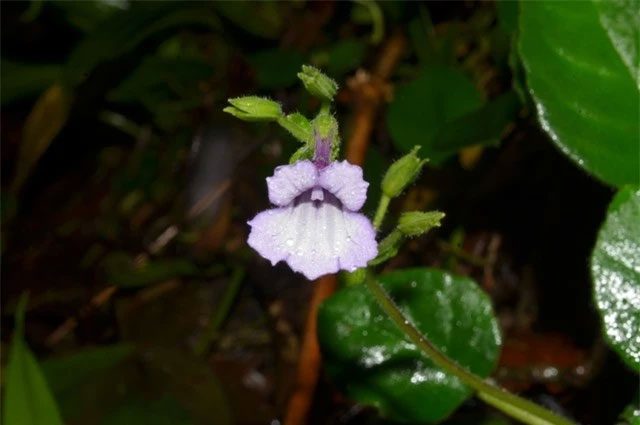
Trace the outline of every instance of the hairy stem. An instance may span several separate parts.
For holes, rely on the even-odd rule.
[[[377,208],[373,222],[373,225],[376,230],[379,230],[381,226],[387,211],[390,199],[387,195],[382,194]]]
[[[572,425],[572,422],[540,406],[485,381],[478,376],[470,372],[446,356],[425,337],[404,315],[382,286],[374,279],[365,279],[368,288],[384,312],[400,329],[405,336],[439,367],[458,378],[466,385],[474,389],[477,393],[478,398],[498,409],[504,413],[524,423],[532,425]]]

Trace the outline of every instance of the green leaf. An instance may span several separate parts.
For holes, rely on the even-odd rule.
[[[59,0],[49,2],[61,11],[65,18],[70,24],[84,32],[88,32],[94,29],[99,23],[118,11],[122,10],[127,8],[127,0],[116,0],[114,1],[108,0],[71,1]]]
[[[48,359],[42,362],[42,370],[49,384],[52,391],[56,394],[63,391],[74,391],[84,383],[94,378],[97,372],[103,370],[116,366],[134,353],[134,347],[130,344],[120,344],[110,346],[91,348],[78,352],[68,356]]]
[[[139,287],[182,276],[192,276],[198,274],[199,270],[197,266],[190,262],[183,259],[156,259],[143,264],[136,264],[130,256],[122,252],[115,252],[108,255],[103,261],[102,266],[107,276],[107,280],[118,286],[127,287]]]
[[[270,90],[285,88],[294,84],[297,80],[297,73],[304,63],[304,57],[300,52],[278,49],[263,50],[250,57],[249,60],[256,72],[257,83],[261,89]]]
[[[5,390],[3,408],[3,424],[8,425],[59,425],[63,424],[58,408],[35,358],[24,341],[24,318],[27,299],[24,295],[16,311],[16,328],[10,350],[9,359],[5,379]]]
[[[640,403],[637,402],[640,401],[638,396],[636,395],[633,402],[626,407],[621,414],[620,417],[624,422],[625,424],[634,425],[640,425]]]
[[[29,114],[24,125],[22,139],[19,150],[15,176],[12,185],[12,189],[15,194],[20,190],[41,157],[66,123],[71,105],[71,97],[67,90],[59,84],[54,84],[39,97]]]
[[[157,4],[133,3],[128,10],[119,11],[100,23],[74,50],[71,55],[66,67],[66,77],[69,83],[74,85],[80,83],[97,65],[113,59],[134,49],[144,41],[165,31],[176,28],[195,25],[215,29],[219,27],[219,23],[211,8],[204,3],[163,2]]]
[[[474,145],[495,145],[500,142],[501,136],[510,123],[514,121],[521,108],[519,98],[515,92],[508,92],[489,102],[481,107],[454,120],[440,129],[436,135],[430,152],[424,155],[436,164],[465,148]]]
[[[2,105],[18,100],[38,95],[56,81],[61,75],[62,66],[55,64],[31,64],[14,62],[2,59],[1,100]]]
[[[171,397],[165,395],[163,398],[155,400],[146,400],[138,397],[128,400],[111,413],[102,421],[102,425],[123,425],[127,424],[146,425],[189,425],[194,423],[185,409]]]
[[[585,169],[607,183],[617,186],[640,181],[640,158],[638,154],[638,135],[640,131],[640,95],[636,81],[632,77],[601,24],[598,12],[593,2],[529,1],[521,2],[519,50],[526,73],[529,88],[535,101],[541,126],[564,153]],[[626,29],[629,23],[625,22],[621,25]]]
[[[591,261],[591,269],[594,285],[594,296],[596,305],[602,318],[605,335],[609,343],[628,365],[640,372],[640,187],[624,187],[615,197],[611,203],[604,224],[600,230]]]
[[[600,21],[607,33],[613,46],[616,50],[627,67],[632,77],[640,89],[640,60],[639,56],[640,44],[640,0],[597,0],[596,4],[599,14]]]
[[[450,415],[471,393],[459,380],[438,368],[413,345],[405,340],[396,326],[384,315],[365,286],[359,285],[338,291],[320,307],[318,319],[318,336],[329,374],[341,385],[348,396],[361,403],[376,406],[383,415],[394,420],[420,423],[440,421]],[[380,281],[411,321],[445,354],[478,375],[485,377],[494,369],[501,342],[497,323],[493,313],[490,300],[472,280],[432,269],[416,268],[396,271],[379,277]]]
[[[337,42],[328,49],[326,59],[326,64],[322,64],[326,70],[327,74],[335,78],[343,75],[356,69],[363,61],[366,50],[366,44],[361,41],[353,39],[348,39]]]
[[[497,0],[495,4],[497,13],[499,27],[507,34],[514,34],[517,30],[518,22],[519,2],[512,0]]]
[[[481,96],[472,83],[466,76],[456,69],[439,66],[427,67],[419,78],[405,85],[398,87],[388,111],[387,122],[395,146],[402,152],[409,152],[416,144],[422,147],[421,154],[428,159],[432,156],[437,133],[448,124],[479,107],[482,103]]]
[[[244,2],[220,1],[218,2],[213,2],[216,11],[239,27],[252,34],[260,37],[269,38],[277,38],[287,24],[285,16],[282,12],[283,7],[287,7],[285,2]]]
[[[113,90],[108,95],[109,100],[117,102],[140,102],[148,108],[153,111],[161,104],[170,100],[189,96],[188,90],[193,90],[192,96],[201,95],[197,90],[195,83],[210,77],[213,73],[213,68],[203,61],[192,58],[165,58],[154,56],[147,56],[132,73]]]

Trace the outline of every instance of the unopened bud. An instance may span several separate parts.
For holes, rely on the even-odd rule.
[[[435,227],[439,227],[441,224],[441,220],[444,218],[445,214],[439,211],[422,212],[416,211],[411,212],[406,212],[401,214],[397,227],[405,236],[412,237],[420,236]]]
[[[347,272],[343,273],[343,281],[346,286],[353,286],[361,284],[365,280],[367,273],[367,268],[359,268],[351,272]]]
[[[384,194],[390,198],[398,197],[406,187],[413,182],[420,172],[423,166],[427,161],[419,158],[416,154],[420,146],[415,146],[412,151],[395,162],[390,166],[382,181],[382,190]]]
[[[332,161],[336,159],[338,155],[341,142],[339,135],[339,130],[338,123],[334,116],[329,112],[328,108],[323,108],[314,119],[312,123],[315,139],[313,142],[313,149],[317,151],[318,145],[318,141],[322,141],[324,143],[328,143],[329,151],[329,157],[325,159]]]
[[[280,104],[272,100],[255,96],[247,96],[231,99],[229,99],[229,103],[232,105],[223,109],[223,111],[243,120],[250,121],[255,121],[276,120],[282,117],[282,112]]]
[[[312,124],[306,117],[301,114],[296,112],[296,113],[291,114],[278,118],[278,124],[284,128],[298,140],[304,143],[309,143],[311,140],[313,135]]]
[[[302,81],[307,91],[313,95],[325,101],[331,102],[337,93],[338,87],[337,83],[317,69],[311,66],[303,65],[302,67],[302,71],[297,74],[298,78]]]
[[[404,235],[399,230],[394,230],[386,236],[378,245],[378,253],[376,257],[367,264],[370,266],[374,266],[380,264],[397,255],[399,249],[404,239]]]

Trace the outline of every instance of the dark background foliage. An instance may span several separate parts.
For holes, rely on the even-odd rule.
[[[261,424],[282,421],[290,393],[312,285],[282,265],[271,267],[246,246],[247,220],[268,205],[264,179],[278,165],[286,162],[296,147],[289,135],[272,125],[243,123],[221,113],[227,98],[247,94],[269,95],[283,104],[285,111],[315,112],[319,104],[301,89],[295,76],[303,63],[315,64],[341,84],[335,107],[345,141],[354,130],[359,78],[379,60],[386,39],[401,33],[407,46],[385,89],[389,94],[375,121],[364,167],[371,187],[367,213],[374,211],[380,178],[389,164],[417,143],[422,145],[421,154],[434,159],[400,202],[392,204],[392,216],[405,209],[438,209],[448,214],[441,228],[425,237],[409,241],[387,268],[431,266],[474,278],[492,300],[503,337],[502,355],[493,377],[499,383],[584,424],[612,424],[637,390],[637,378],[605,344],[591,296],[589,258],[613,191],[575,165],[554,146],[538,124],[513,45],[518,3],[464,2],[211,2],[10,2],[2,4],[2,361],[5,368],[18,298],[29,292],[24,338],[37,357],[66,424],[100,424]],[[313,400],[310,424],[386,423],[371,408],[361,407],[344,397],[331,381],[322,377]],[[510,423],[507,419],[471,398],[444,423]]]

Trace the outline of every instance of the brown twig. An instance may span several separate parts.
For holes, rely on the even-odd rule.
[[[88,305],[82,308],[76,316],[67,319],[47,337],[45,343],[48,347],[52,347],[56,345],[66,337],[71,332],[78,326],[78,320],[87,316],[92,312],[107,302],[116,292],[118,288],[112,285],[105,288],[93,296]]]
[[[346,145],[346,159],[353,164],[362,165],[364,161],[377,114],[380,106],[388,96],[389,91],[387,81],[400,58],[404,49],[405,39],[401,33],[397,33],[386,42],[372,75],[360,70],[347,84],[352,91],[355,108],[354,118],[351,126],[352,131]],[[303,425],[307,423],[307,417],[311,406],[316,385],[318,380],[321,358],[316,335],[316,318],[318,309],[321,303],[334,292],[337,285],[336,275],[329,275],[321,278],[315,282],[314,291],[310,303],[297,370],[296,385],[288,404],[284,425]]]

